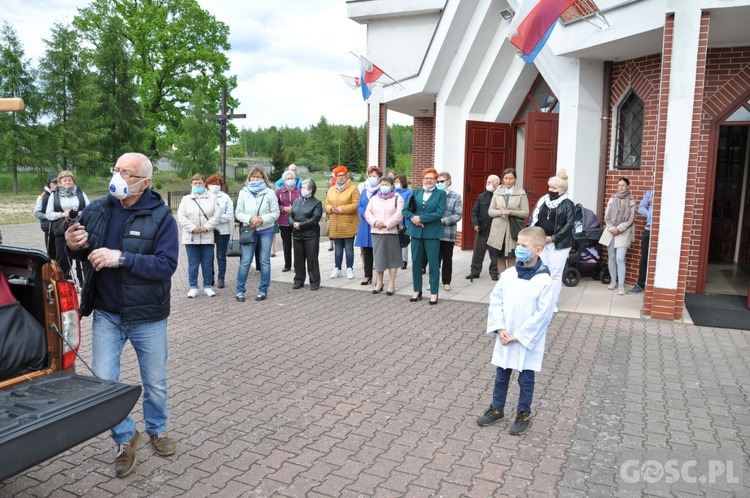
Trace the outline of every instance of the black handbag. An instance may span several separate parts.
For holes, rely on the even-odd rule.
[[[410,243],[410,237],[406,233],[406,226],[404,221],[398,225],[398,234],[400,246],[402,248],[407,248]]]
[[[401,248],[407,248],[410,243],[410,236],[406,234],[406,228],[405,224],[400,224],[398,228],[398,233],[399,241]]]
[[[257,232],[254,227],[250,226],[243,226],[240,230],[240,244],[245,245],[243,244],[248,244],[255,243],[257,239]]]
[[[227,248],[226,256],[231,257],[241,257],[241,249],[240,242],[239,238],[235,237],[236,230],[233,230]]]
[[[512,216],[508,216],[508,221],[511,238],[513,240],[517,240],[519,232],[524,228],[524,219],[516,217],[511,215]]]

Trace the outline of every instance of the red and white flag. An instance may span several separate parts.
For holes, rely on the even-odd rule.
[[[557,19],[578,0],[523,0],[511,23],[510,30],[510,42],[520,50],[522,58],[531,63],[545,44],[555,26]]]

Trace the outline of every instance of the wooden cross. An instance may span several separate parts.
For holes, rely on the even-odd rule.
[[[219,135],[220,137],[221,163],[221,167],[224,189],[227,190],[226,165],[226,139],[227,119],[242,118],[246,118],[246,114],[227,114],[226,87],[222,87],[221,114],[207,114],[203,116],[206,119],[215,119],[219,121],[220,127]]]

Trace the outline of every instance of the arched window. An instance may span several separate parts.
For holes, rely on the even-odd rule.
[[[617,115],[616,151],[615,164],[615,169],[640,169],[641,165],[641,155],[643,136],[643,126],[644,106],[643,102],[636,93],[631,88],[629,92],[621,102],[618,108]]]

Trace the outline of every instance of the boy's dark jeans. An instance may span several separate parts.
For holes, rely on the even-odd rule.
[[[533,398],[535,378],[535,372],[532,370],[523,370],[518,375],[518,382],[520,389],[519,398],[517,408],[517,413],[523,411],[531,414],[531,403]],[[504,369],[497,366],[495,381],[492,406],[498,410],[504,410],[509,383],[513,369]]]

